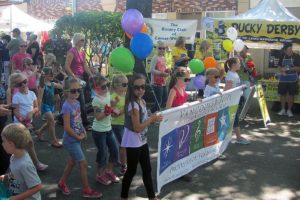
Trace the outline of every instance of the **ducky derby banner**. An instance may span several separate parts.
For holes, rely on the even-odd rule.
[[[263,21],[259,20],[255,21],[249,20],[225,20],[219,19],[221,20],[214,20],[214,32],[216,37],[223,39],[227,38],[226,34],[226,30],[230,27],[234,27],[238,32],[238,37],[244,41],[244,42],[272,44],[281,44],[284,42],[291,42],[300,47],[300,22],[289,22]]]
[[[206,98],[201,102],[198,101],[187,104],[171,109],[162,112],[163,120],[160,124],[159,129],[159,133],[157,167],[157,182],[158,192],[160,192],[162,186],[188,173],[194,169],[216,158],[225,151],[231,139],[232,129],[242,90],[242,86],[226,91],[221,95],[216,95]]]

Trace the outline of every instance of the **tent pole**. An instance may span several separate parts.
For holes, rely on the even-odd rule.
[[[12,20],[13,22],[12,17],[12,5],[10,5],[10,34],[12,31]]]

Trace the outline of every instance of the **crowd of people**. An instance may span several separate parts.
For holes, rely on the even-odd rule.
[[[172,51],[174,66],[168,66],[164,55],[167,47],[163,42],[159,41],[156,47],[157,54],[151,59],[151,86],[156,98],[154,105],[149,110],[143,97],[146,89],[146,77],[141,74],[135,73],[129,78],[124,75],[114,75],[111,81],[99,73],[93,74],[88,66],[83,49],[85,42],[85,36],[80,33],[73,34],[73,46],[67,53],[64,68],[55,63],[55,56],[51,53],[44,56],[44,61],[42,65],[39,45],[35,34],[31,34],[28,43],[21,38],[19,29],[14,29],[12,40],[6,34],[2,39],[7,53],[2,56],[5,76],[6,97],[0,104],[1,138],[3,145],[0,149],[1,154],[0,181],[9,180],[9,187],[14,199],[41,199],[40,191],[42,187],[37,171],[47,170],[48,165],[41,162],[36,151],[31,133],[35,135],[39,141],[43,141],[46,130],[51,137],[51,146],[57,148],[63,147],[69,154],[69,159],[58,183],[58,187],[64,195],[70,195],[71,191],[67,184],[68,178],[75,166],[79,165],[82,188],[82,196],[88,198],[101,198],[102,193],[91,188],[88,179],[88,165],[81,144],[82,140],[87,137],[87,130],[91,132],[97,151],[95,156],[96,164],[96,179],[100,184],[107,185],[120,182],[120,176],[124,176],[122,182],[121,199],[127,199],[130,186],[139,164],[141,165],[143,181],[147,192],[148,198],[153,200],[157,199],[154,191],[147,137],[148,127],[157,122],[161,121],[162,117],[157,111],[184,105],[188,100],[188,95],[185,88],[191,81],[190,72],[188,65],[189,58],[184,38],[179,37]],[[239,108],[233,125],[236,136],[236,143],[245,145],[251,142],[242,136],[239,126],[239,113],[249,94],[249,88],[255,75],[255,67],[251,67],[246,59],[248,54],[248,46],[241,52],[225,61],[224,68],[220,66],[205,70],[206,86],[199,97],[204,98],[221,93],[219,85],[222,80],[225,84],[224,91],[244,84],[246,88],[239,104]],[[210,44],[206,41],[202,42],[193,57],[201,59],[211,55]],[[62,141],[57,136],[55,125],[55,113],[60,113],[63,120],[64,131]],[[88,94],[91,98],[94,118],[92,123],[88,122],[85,99]],[[40,115],[44,115],[46,122],[37,128],[33,122]],[[5,122],[10,115],[13,122],[5,127]],[[285,59],[294,55],[287,54],[282,62],[289,62]],[[117,174],[115,168],[116,164],[121,164]],[[284,91],[288,90],[290,95],[294,94],[286,86]],[[280,94],[285,94],[281,86]],[[287,115],[291,115],[289,106]],[[284,114],[285,110],[278,113]],[[61,106],[61,99],[64,100]]]

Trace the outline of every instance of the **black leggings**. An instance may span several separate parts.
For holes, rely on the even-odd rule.
[[[126,148],[127,160],[127,170],[125,174],[123,179],[122,186],[121,198],[128,198],[128,194],[131,183],[133,178],[136,173],[136,168],[137,170],[138,163],[140,163],[142,171],[143,182],[147,191],[148,198],[155,198],[155,194],[152,181],[151,170],[151,166],[149,152],[148,144],[146,144],[142,146],[137,148]]]

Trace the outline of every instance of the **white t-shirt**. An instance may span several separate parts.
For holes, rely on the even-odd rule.
[[[26,117],[30,111],[31,112],[33,109],[33,103],[37,98],[34,92],[33,92],[29,90],[27,94],[25,94],[18,92],[14,95],[12,100],[12,104],[18,104],[19,106],[19,110],[20,114],[22,117]],[[14,122],[19,122],[16,118],[15,116],[14,118]]]
[[[234,88],[240,86],[240,78],[237,72],[235,72],[229,71],[226,76],[226,81],[232,81],[232,88]]]
[[[215,86],[211,86],[207,84],[204,90],[204,98],[212,96],[219,93],[220,92],[219,83],[218,81]]]

